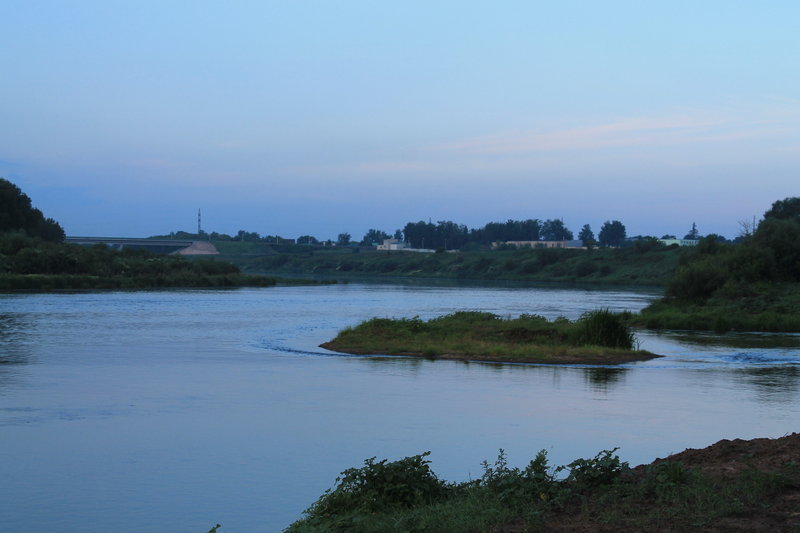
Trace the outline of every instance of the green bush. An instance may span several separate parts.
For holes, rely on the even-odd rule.
[[[604,310],[596,310],[584,313],[576,323],[573,335],[576,343],[581,344],[626,349],[634,349],[634,336],[630,328],[627,324],[625,315],[613,313],[606,309]]]
[[[618,448],[601,451],[593,459],[578,459],[569,464],[564,467],[560,467],[556,470],[568,469],[570,472],[568,477],[568,481],[573,481],[583,486],[594,487],[611,483],[618,479],[620,475],[629,469],[628,463],[621,461],[617,455],[613,455]]]
[[[346,469],[337,480],[335,489],[327,491],[306,513],[310,515],[328,516],[358,512],[383,512],[396,507],[408,508],[419,505],[427,505],[439,500],[448,494],[448,487],[443,481],[439,480],[429,467],[430,462],[426,458],[431,452],[426,452],[421,454],[390,462],[383,460],[376,462],[374,457],[366,460],[363,467]]]
[[[713,258],[709,257],[680,268],[669,282],[666,292],[666,297],[694,301],[703,301],[709,298],[726,283],[729,276],[729,271],[723,263]]]
[[[584,277],[594,273],[598,270],[598,266],[592,261],[586,260],[578,263],[575,269],[575,273],[577,277]]]

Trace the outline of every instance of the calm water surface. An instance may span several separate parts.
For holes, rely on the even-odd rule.
[[[20,533],[122,531],[203,533],[219,521],[225,533],[279,532],[327,489],[340,471],[373,456],[399,458],[429,450],[437,474],[452,481],[480,476],[480,463],[504,447],[512,464],[523,465],[544,448],[555,465],[617,446],[624,459],[635,465],[689,447],[703,447],[722,438],[776,437],[800,429],[800,337],[771,335],[700,335],[639,333],[641,347],[668,356],[653,361],[610,368],[507,365],[339,355],[316,347],[343,327],[373,316],[429,317],[467,308],[511,316],[528,313],[575,318],[588,309],[638,310],[656,295],[642,292],[543,288],[453,287],[353,284],[332,286],[206,291],[127,292],[0,296],[0,519],[4,530]]]

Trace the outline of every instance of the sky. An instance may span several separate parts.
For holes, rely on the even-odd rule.
[[[412,220],[451,220],[474,228],[495,220],[561,218],[575,234],[586,223],[597,232],[605,220],[622,220],[629,235],[686,234],[694,221],[700,232],[736,237],[742,222],[758,218],[776,200],[800,194],[800,1],[616,1],[347,1],[5,0],[0,3],[0,176],[17,184],[45,214],[58,220],[69,235],[141,237],[197,228],[197,210],[202,209],[204,231],[234,234],[240,229],[291,238],[307,234],[326,240],[346,231],[359,239],[371,227],[391,233]]]

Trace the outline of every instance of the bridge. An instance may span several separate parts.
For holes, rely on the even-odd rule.
[[[220,254],[213,244],[207,241],[200,241],[173,239],[116,238],[112,237],[66,237],[65,242],[73,244],[86,245],[103,244],[116,250],[129,249],[145,249],[155,253],[185,255],[215,255]]]

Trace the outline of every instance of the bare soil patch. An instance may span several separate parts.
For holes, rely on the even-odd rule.
[[[586,493],[583,499],[548,517],[542,530],[546,532],[580,532],[589,533],[658,531],[669,532],[696,531],[710,533],[735,532],[800,532],[800,433],[793,433],[784,437],[773,439],[761,438],[750,440],[722,440],[704,449],[689,449],[665,458],[655,460],[651,465],[667,462],[680,463],[689,470],[697,472],[718,484],[720,488],[733,485],[754,474],[763,480],[773,473],[780,480],[762,501],[737,501],[738,511],[713,518],[705,523],[697,523],[697,517],[691,518],[678,514],[660,525],[636,520],[636,515],[653,516],[658,514],[658,502],[632,498],[629,502],[614,499],[614,505],[626,507],[618,520],[608,521],[607,506],[610,502],[598,494]],[[649,465],[640,465],[628,473],[623,483],[635,483],[644,477]],[[510,533],[519,531],[519,523],[509,523],[506,528],[497,528],[496,533]]]

